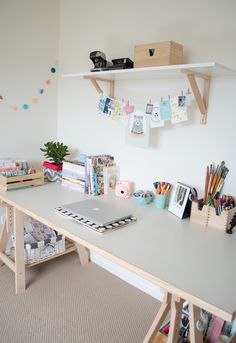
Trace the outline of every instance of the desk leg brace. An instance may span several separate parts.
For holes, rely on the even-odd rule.
[[[0,207],[6,208],[6,217],[4,221],[3,227],[0,236],[0,254],[4,254],[6,250],[9,238],[9,234],[13,231],[14,223],[14,212],[13,207],[3,202],[1,202],[0,205]],[[1,268],[4,264],[4,262],[0,260],[0,266]]]
[[[87,249],[83,246],[78,243],[74,243],[76,246],[78,255],[79,255],[81,265],[84,266],[88,264],[89,262],[89,254]]]
[[[0,239],[0,253],[4,253],[6,249],[8,241],[7,223],[6,219],[5,218],[5,221],[1,232]],[[4,264],[4,262],[0,260],[0,266],[1,268]]]
[[[178,339],[179,335],[180,325],[182,310],[184,300],[178,296],[172,295],[171,307],[171,311],[170,326],[168,337],[168,343],[176,343]]]
[[[176,343],[178,339],[179,335],[181,317],[182,313],[182,309],[184,300],[176,295],[166,292],[164,298],[162,305],[147,334],[143,342],[144,343],[153,343],[159,341],[154,341],[158,332],[168,313],[171,309],[170,325],[168,337],[168,343]],[[189,315],[190,337],[190,343],[203,343],[203,337],[202,333],[198,331],[196,327],[196,323],[200,318],[200,309],[196,306],[190,303],[189,304]]]
[[[17,209],[16,208],[14,212],[15,218],[14,225],[15,247],[15,282],[16,292],[17,294],[22,293],[24,292],[26,287],[25,278],[25,271],[24,250],[24,216],[23,212],[22,212]]]
[[[171,297],[172,297],[170,293],[166,292],[164,296],[164,299],[162,305],[149,330],[143,342],[144,343],[149,343],[153,342],[154,339],[157,334],[171,307]]]
[[[196,323],[199,319],[200,321],[200,308],[199,308],[191,303],[189,303],[189,317],[190,335],[190,342],[201,343],[203,342],[203,335],[201,331],[197,330]]]

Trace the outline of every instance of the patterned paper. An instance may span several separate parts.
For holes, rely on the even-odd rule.
[[[130,105],[129,102],[128,100],[124,108],[125,115],[126,114],[131,114],[134,110],[134,105]]]
[[[119,120],[120,117],[123,113],[123,101],[119,100],[116,99],[114,102],[114,109],[111,114],[111,118],[114,120]]]
[[[112,116],[111,115],[114,109],[114,100],[110,98],[107,97],[105,100],[104,108],[103,113],[108,116]]]
[[[106,97],[101,97],[98,104],[98,112],[103,115],[108,117],[114,120],[118,120],[121,116],[123,113],[123,101]]]
[[[164,120],[161,120],[160,110],[160,106],[159,102],[154,102],[156,103],[153,103],[152,113],[149,115],[148,115],[150,123],[150,128],[163,127],[164,125]]]
[[[185,102],[187,107],[191,106],[192,102],[193,102],[194,98],[193,94],[189,91],[185,93]]]
[[[173,124],[185,121],[188,119],[186,106],[182,106],[182,104],[181,102],[181,106],[179,106],[180,102],[179,101],[179,97],[172,97],[170,100],[170,105],[172,114],[171,119],[171,123]]]
[[[128,144],[132,144],[139,147],[148,147],[149,143],[149,135],[150,129],[149,124],[149,120],[148,116],[143,113],[143,111],[135,111],[130,115],[129,120],[129,122],[126,131],[126,141]]]
[[[170,120],[171,118],[171,112],[170,101],[168,100],[162,100],[160,103],[160,114],[161,120]]]

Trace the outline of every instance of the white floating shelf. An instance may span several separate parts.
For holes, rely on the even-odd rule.
[[[63,74],[62,77],[65,78],[77,77],[81,78],[85,77],[86,78],[100,79],[111,80],[142,80],[146,79],[167,78],[184,78],[185,76],[182,70],[191,70],[197,73],[203,74],[207,76],[213,77],[218,76],[230,76],[236,75],[236,71],[223,66],[215,62],[208,62],[206,63],[184,64],[153,67],[139,68],[126,69],[118,70],[112,70],[96,72],[79,73]]]
[[[116,81],[127,80],[139,80],[162,79],[170,79],[187,78],[188,80],[201,114],[201,118],[200,120],[201,124],[206,124],[210,89],[211,78],[221,76],[236,76],[236,72],[215,62],[210,62],[206,63],[185,64],[162,66],[155,67],[137,68],[117,70],[112,70],[96,72],[65,74],[61,77],[67,78],[76,77],[90,80],[98,93],[102,94],[103,92],[99,84],[101,81],[110,84],[110,95],[113,99],[115,95],[114,90]],[[204,83],[203,91],[201,92],[195,79],[202,79]]]

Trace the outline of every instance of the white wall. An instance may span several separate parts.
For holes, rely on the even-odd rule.
[[[0,94],[4,99],[0,103],[0,157],[5,157],[9,156],[19,158],[27,158],[32,164],[37,165],[44,159],[39,149],[44,143],[52,139],[56,139],[57,133],[57,75],[50,74],[50,68],[55,65],[58,58],[59,20],[59,0],[23,0],[19,1],[9,0],[0,0],[0,22],[1,42],[0,65]],[[16,111],[11,109],[11,105],[16,105],[21,106],[25,102],[30,105],[30,109],[26,110],[20,109]],[[33,97],[38,97],[40,103],[33,105],[31,101]],[[38,91],[39,87],[45,89],[44,95],[40,95]],[[44,83],[50,77],[53,83],[49,86]]]
[[[76,79],[60,79],[58,130],[58,138],[73,147],[75,153],[82,152],[90,154],[103,153],[114,154],[116,162],[121,166],[121,178],[135,180],[137,188],[151,188],[153,180],[162,179],[174,183],[178,180],[194,186],[203,191],[206,166],[212,162],[218,162],[225,160],[230,170],[224,190],[236,196],[236,179],[235,156],[233,148],[235,142],[234,133],[236,118],[234,112],[234,98],[236,82],[235,77],[216,79],[212,81],[209,105],[208,122],[206,126],[200,126],[200,115],[197,108],[192,110],[188,123],[151,130],[151,146],[146,150],[125,144],[124,129],[121,123],[115,123],[98,115],[96,111],[98,96],[95,90],[88,81]],[[120,1],[118,6],[113,2],[103,0],[96,4],[92,1],[62,1],[60,26],[60,57],[63,73],[84,72],[93,67],[88,54],[94,50],[104,51],[109,59],[121,57],[133,57],[134,45],[157,41],[173,40],[185,45],[185,62],[200,62],[215,61],[236,69],[235,55],[236,47],[234,43],[236,32],[236,23],[234,19],[236,8],[236,1],[202,0],[197,2],[193,0],[169,1],[152,0],[144,1]],[[146,80],[148,81],[122,82],[116,83],[116,96],[136,102],[144,102],[150,99],[157,100],[170,94],[177,94],[189,86],[186,80]]]
[[[104,51],[109,59],[121,57],[133,57],[134,45],[143,43],[173,40],[185,45],[185,62],[195,62],[216,61],[236,69],[235,55],[236,51],[235,41],[236,27],[235,15],[236,5],[235,0],[198,0],[160,1],[162,0],[130,1],[121,0],[118,2],[102,0],[97,3],[91,0],[61,0],[60,24],[58,20],[59,10],[59,0],[23,0],[19,2],[12,0],[0,0],[0,21],[1,43],[0,66],[0,95],[4,95],[4,101],[0,101],[0,156],[24,157],[35,163],[43,159],[38,147],[48,140],[57,138],[70,146],[74,154],[81,152],[90,154],[103,153],[112,153],[121,168],[121,178],[135,180],[137,188],[151,188],[152,182],[158,179],[167,180],[173,183],[179,180],[203,189],[205,169],[206,165],[213,161],[218,162],[225,160],[230,171],[224,190],[236,196],[236,173],[234,147],[235,143],[234,132],[236,121],[234,112],[235,78],[214,79],[212,83],[207,126],[199,125],[199,111],[195,109],[187,123],[153,130],[151,134],[151,147],[145,150],[124,144],[124,127],[119,123],[115,123],[99,116],[96,112],[98,96],[88,81],[74,79],[60,79],[58,118],[56,99],[57,95],[55,78],[51,87],[43,84],[48,77],[49,69],[58,57],[58,33],[60,33],[60,45],[59,58],[62,73],[79,72],[88,71],[92,66],[88,54],[94,50]],[[136,102],[144,102],[150,99],[157,100],[162,96],[174,94],[189,86],[186,81],[147,80],[140,82],[121,82],[116,85],[116,96]],[[10,109],[9,105],[28,101],[36,94],[39,87],[45,87],[46,91],[39,104],[27,111],[20,110],[15,112]]]
[[[200,114],[196,106],[192,111],[188,122],[174,126],[168,125],[164,128],[152,130],[150,148],[143,149],[125,144],[124,135],[124,128],[121,123],[116,123],[98,115],[96,111],[98,96],[95,90],[88,81],[76,79],[60,79],[59,91],[58,138],[68,144],[75,155],[81,152],[89,154],[106,153],[113,154],[121,169],[121,178],[136,181],[136,188],[152,188],[153,180],[167,180],[173,184],[178,180],[197,187],[199,191],[203,192],[206,166],[213,162],[225,160],[230,170],[224,190],[225,192],[236,195],[236,160],[234,151],[235,141],[235,127],[236,121],[234,101],[236,85],[236,78],[221,78],[212,80],[207,126],[200,126]],[[129,1],[122,0],[118,2],[102,0],[97,3],[91,0],[61,0],[60,34],[60,61],[63,73],[87,72],[93,67],[88,54],[94,50],[100,50],[106,53],[108,59],[123,57],[133,58],[134,46],[139,44],[172,40],[184,44],[185,62],[204,62],[215,61],[236,70],[236,47],[234,43],[236,35],[236,2],[232,0],[225,1],[221,0],[183,0],[177,1],[163,0]],[[161,96],[176,95],[189,86],[186,80],[148,80],[137,82],[116,82],[116,96],[138,103],[153,100],[159,100]],[[132,283],[160,299],[159,290],[155,287],[150,291],[150,286],[140,281],[93,255],[93,260],[127,280],[133,279]]]

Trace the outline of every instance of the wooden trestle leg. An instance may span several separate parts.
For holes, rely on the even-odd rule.
[[[79,255],[81,265],[84,266],[89,263],[89,256],[88,251],[85,247],[78,243],[74,243],[76,246],[78,255]]]
[[[26,287],[25,275],[25,271],[24,250],[24,216],[23,212],[22,212],[17,209],[16,208],[14,212],[15,218],[14,226],[15,246],[15,282],[16,292],[17,294],[22,293],[24,292]]]
[[[200,318],[200,308],[196,306],[191,303],[189,303],[189,316],[190,334],[190,342],[198,343],[202,343],[203,341],[203,335],[201,331],[197,330],[196,323]]]
[[[153,322],[143,342],[144,343],[151,343],[154,339],[157,334],[171,307],[171,297],[172,297],[170,293],[166,292],[164,296],[164,299],[160,309],[159,309],[158,313]]]
[[[0,237],[0,253],[4,253],[6,249],[8,241],[8,237],[7,226],[6,218],[4,222]],[[1,268],[4,264],[4,263],[0,258],[0,266]],[[1,255],[0,257],[1,259]]]

